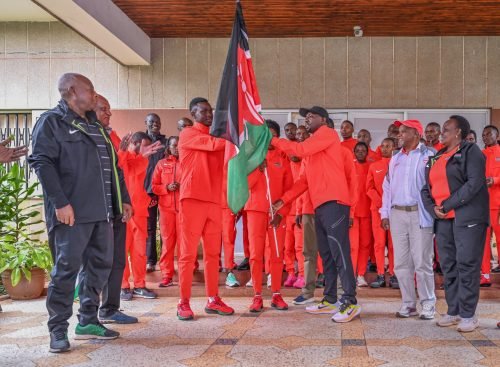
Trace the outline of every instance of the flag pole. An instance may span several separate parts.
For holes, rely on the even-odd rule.
[[[274,220],[274,214],[272,206],[272,201],[270,187],[270,182],[267,169],[267,165],[264,170],[265,178],[266,178],[267,192],[267,196],[269,201],[270,207],[271,216],[271,220]],[[279,257],[279,250],[277,236],[276,228],[277,227],[273,226],[273,232],[275,241],[275,245],[276,255],[278,259]]]

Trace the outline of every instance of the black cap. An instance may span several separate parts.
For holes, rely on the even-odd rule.
[[[314,106],[309,109],[305,108],[301,108],[299,109],[299,113],[302,117],[306,117],[306,116],[308,113],[312,113],[318,115],[327,119],[329,118],[328,112],[323,108],[318,106]]]

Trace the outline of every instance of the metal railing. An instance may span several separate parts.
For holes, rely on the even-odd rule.
[[[32,138],[32,116],[31,111],[27,112],[0,112],[0,140],[3,141],[12,135],[13,139],[11,146],[18,146],[25,145],[30,147]],[[27,164],[26,158],[22,157],[19,163],[21,167],[25,169],[25,173],[26,183],[33,179],[34,174]]]

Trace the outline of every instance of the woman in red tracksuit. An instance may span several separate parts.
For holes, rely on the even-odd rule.
[[[175,248],[178,242],[179,230],[179,183],[181,174],[180,167],[178,160],[178,137],[173,136],[168,139],[168,145],[164,155],[167,157],[159,161],[154,171],[152,179],[152,189],[159,199],[160,223],[160,229],[163,245],[160,260],[160,267],[162,274],[162,280],[159,287],[168,287],[173,285],[174,267],[174,258]]]
[[[249,182],[250,194],[244,210],[247,215],[250,257],[250,268],[255,295],[249,308],[250,312],[259,312],[263,310],[262,289],[262,279],[264,255],[266,248],[266,238],[269,243],[271,284],[272,296],[271,306],[279,310],[287,310],[288,306],[283,299],[280,293],[283,268],[283,258],[286,223],[284,219],[290,210],[290,206],[286,206],[277,213],[274,222],[270,223],[270,202],[267,188],[266,171],[269,178],[271,200],[275,200],[280,197],[294,185],[288,157],[279,151],[270,146],[265,162],[249,175]],[[279,125],[271,120],[265,120],[274,136],[279,136]],[[275,239],[276,232],[277,244]],[[272,227],[273,223],[276,227]]]

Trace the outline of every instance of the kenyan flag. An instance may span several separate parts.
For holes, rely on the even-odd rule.
[[[270,140],[272,136],[260,113],[261,107],[249,47],[248,36],[239,0],[236,7],[236,15],[228,53],[223,73],[211,131],[211,135],[226,139],[225,161],[228,165],[227,196],[229,208],[235,213],[239,212],[243,207],[248,199],[248,186],[247,175],[259,166],[265,158]]]

